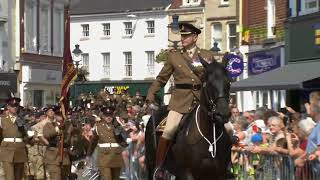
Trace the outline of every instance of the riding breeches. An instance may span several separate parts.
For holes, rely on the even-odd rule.
[[[169,140],[172,140],[177,130],[181,120],[183,116],[184,115],[178,112],[170,110],[168,115],[167,118],[166,125],[163,132],[162,137]]]

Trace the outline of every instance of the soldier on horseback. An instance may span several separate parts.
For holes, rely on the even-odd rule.
[[[158,170],[156,173],[156,178],[162,178],[161,168],[164,162],[172,140],[173,139],[183,115],[189,113],[199,103],[200,95],[200,90],[202,86],[202,76],[204,72],[204,68],[200,62],[200,58],[201,58],[209,63],[215,60],[213,53],[207,50],[201,49],[196,45],[198,36],[202,31],[189,23],[179,23],[181,37],[182,49],[170,51],[167,59],[162,69],[149,89],[147,97],[147,102],[151,103],[155,103],[155,95],[167,82],[171,75],[173,76],[174,80],[175,88],[172,93],[168,108],[169,109],[169,113],[167,117],[167,121],[162,136],[159,141],[156,157],[156,166]]]

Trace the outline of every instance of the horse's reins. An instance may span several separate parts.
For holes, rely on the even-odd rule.
[[[201,131],[200,126],[199,128],[198,117],[198,113],[200,106],[199,104],[196,110],[196,120],[195,118],[196,122],[197,128],[201,136],[206,140],[209,145],[209,149],[208,150],[211,154],[212,158],[215,158],[216,154],[216,144],[218,140],[222,137],[223,134],[223,130],[221,133],[218,138],[216,138],[215,127],[215,123],[213,123],[213,141],[211,144],[210,140],[209,140],[205,137]]]
[[[198,113],[200,106],[200,104],[199,104],[196,110],[196,122],[197,128],[201,136],[206,140],[209,145],[209,149],[208,150],[213,158],[217,157],[216,156],[216,144],[218,140],[222,137],[223,133],[223,131],[221,131],[221,133],[218,138],[216,138],[216,134],[215,132],[216,128],[215,127],[215,123],[213,123],[213,142],[211,143],[209,139],[204,136],[199,126],[198,119]],[[216,110],[216,101],[221,98],[226,98],[222,96],[220,96],[214,99],[210,98],[209,97],[207,90],[207,88],[206,88],[206,92],[204,93],[206,97],[209,101],[209,106],[210,112],[209,110],[208,114],[212,120]],[[205,84],[204,82],[203,87],[206,87],[206,82]]]

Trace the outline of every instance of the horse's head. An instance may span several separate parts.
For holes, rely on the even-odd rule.
[[[208,113],[212,120],[216,123],[220,123],[222,124],[227,123],[230,116],[229,103],[229,97],[230,83],[228,75],[225,67],[221,63],[215,62],[215,61],[209,64],[201,58],[201,62],[205,69],[204,80],[201,96],[201,106],[207,107]]]

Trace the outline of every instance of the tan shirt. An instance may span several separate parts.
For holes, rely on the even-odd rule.
[[[43,127],[44,127],[46,123],[51,122],[48,118],[45,119],[39,122],[30,128],[34,131],[35,131],[35,133],[38,137],[43,136]]]

